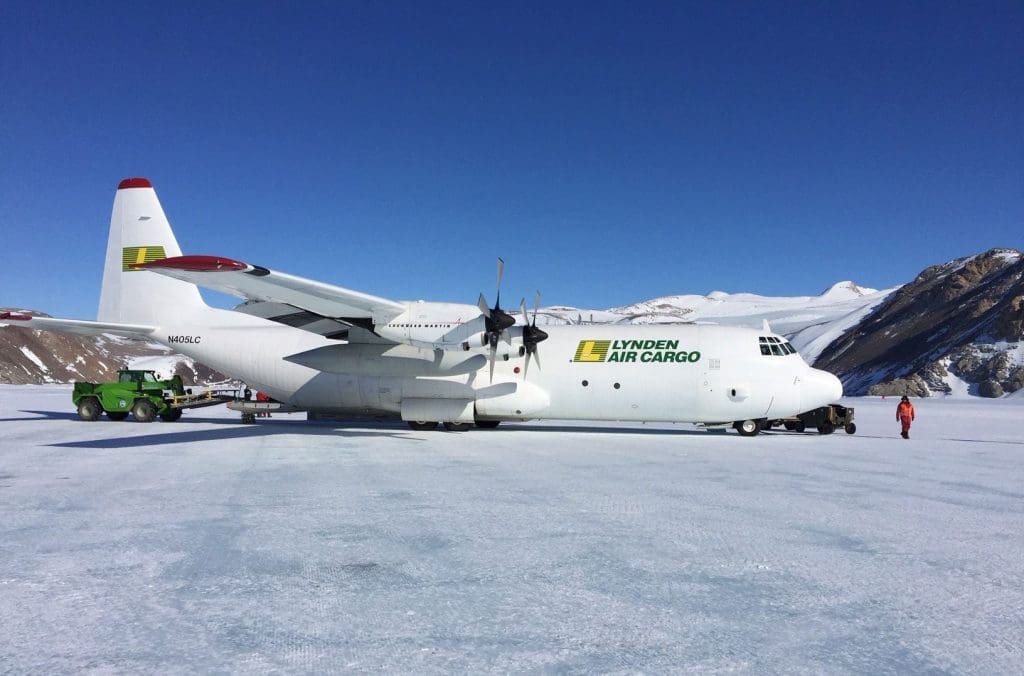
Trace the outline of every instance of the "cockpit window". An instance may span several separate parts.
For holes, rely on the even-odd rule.
[[[765,356],[785,356],[795,354],[796,351],[789,342],[775,336],[759,336],[759,343],[760,353]]]

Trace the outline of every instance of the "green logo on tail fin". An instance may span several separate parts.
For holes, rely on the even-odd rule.
[[[136,265],[166,258],[165,250],[163,246],[145,246],[143,247],[124,247],[122,261],[123,264],[122,271],[137,271]]]

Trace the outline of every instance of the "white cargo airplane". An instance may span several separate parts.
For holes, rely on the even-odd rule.
[[[733,427],[746,436],[757,434],[764,419],[790,416],[832,403],[842,396],[842,385],[834,375],[809,367],[784,338],[763,330],[707,325],[575,325],[536,327],[536,318],[521,325],[498,305],[489,309],[482,295],[477,305],[420,301],[398,302],[221,257],[183,255],[149,179],[133,178],[121,181],[114,201],[97,322],[7,314],[0,319],[28,328],[90,335],[113,334],[156,341],[256,387],[296,411],[397,413],[415,429],[494,427],[502,421],[537,419],[686,422]],[[238,296],[249,301],[233,310],[212,308],[202,300],[197,285]]]

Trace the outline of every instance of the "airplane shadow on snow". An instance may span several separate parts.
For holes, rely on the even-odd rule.
[[[405,439],[418,439],[402,422],[386,420],[374,423],[355,421],[345,422],[275,421],[271,420],[243,426],[237,420],[218,418],[198,418],[190,417],[180,422],[170,423],[155,421],[151,425],[186,425],[192,423],[216,424],[227,429],[179,430],[120,438],[52,444],[61,447],[92,448],[114,448],[200,441],[252,438],[280,434],[296,434],[350,438],[359,436],[374,437],[388,436]],[[496,430],[484,430],[474,429],[462,434],[485,435],[511,433],[516,431],[653,436],[665,436],[722,435],[699,429],[688,429],[558,425],[540,425],[529,423],[509,423]],[[78,421],[77,412],[22,410],[18,411],[31,417],[3,418],[2,421],[64,420]],[[1024,445],[1022,441],[942,438],[939,440],[966,443],[978,443]],[[764,433],[765,437],[787,437],[820,436],[812,433],[800,434],[771,430]],[[102,425],[116,424],[136,425],[131,419],[121,422],[101,420],[91,424]],[[892,440],[889,436],[859,434],[857,438],[863,439]],[[842,438],[848,435],[836,435]]]
[[[708,435],[708,431],[697,429],[640,428],[632,427],[618,427],[596,426],[592,427],[568,425],[539,425],[527,423],[512,423],[507,426],[503,424],[500,430],[481,430],[477,432],[491,434],[500,431],[562,432],[572,432],[584,434],[593,434],[675,436]]]
[[[307,436],[326,436],[348,439],[356,437],[380,438],[384,436],[415,440],[410,431],[396,427],[389,430],[382,426],[356,425],[341,426],[331,423],[298,421],[267,421],[246,426],[235,420],[207,418],[193,418],[187,421],[170,423],[160,421],[144,424],[131,421],[117,421],[101,420],[83,425],[96,425],[106,430],[115,425],[127,426],[134,433],[142,426],[146,430],[152,429],[149,425],[162,426],[161,432],[90,440],[49,444],[53,447],[109,449],[197,442],[233,440],[264,437],[281,434],[299,434]],[[33,417],[3,419],[7,421],[56,420],[79,420],[76,413],[24,410],[20,413],[33,414]],[[217,428],[192,429],[188,423],[216,424]]]
[[[421,441],[400,421],[361,422],[301,421],[265,421],[245,426],[233,419],[190,417],[179,422],[167,423],[158,420],[145,425],[174,426],[171,430],[147,434],[135,434],[119,437],[50,444],[55,447],[78,448],[121,448],[194,442],[255,438],[279,434],[296,434],[345,438],[360,437],[380,438],[384,436]],[[707,431],[696,429],[645,428],[600,426],[540,425],[524,423],[510,423],[497,430],[472,429],[457,435],[492,435],[519,431],[640,436],[674,436],[709,435]],[[79,422],[77,413],[35,410],[20,410],[26,417],[2,419],[8,421],[62,420]],[[97,425],[106,430],[110,424],[129,425],[134,433],[140,424],[132,420],[116,421],[102,419],[93,423],[81,423],[88,425]],[[188,423],[216,424],[222,429],[188,429]],[[435,433],[444,434],[439,428]]]

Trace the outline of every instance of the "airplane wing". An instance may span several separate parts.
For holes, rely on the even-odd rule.
[[[222,257],[199,255],[190,255],[161,259],[136,265],[138,269],[147,270],[248,300],[263,301],[274,301],[357,326],[366,325],[368,319],[376,324],[386,323],[404,310],[404,306],[398,302]]]
[[[7,312],[0,314],[0,326],[6,326],[15,321],[20,328],[36,330],[47,330],[86,336],[94,336],[110,334],[133,338],[147,338],[155,331],[155,327],[149,326],[81,320],[62,319]]]
[[[274,301],[249,301],[233,308],[233,311],[259,317],[321,335],[329,339],[355,343],[395,344],[395,341],[384,339],[373,333],[372,320],[359,320],[359,324],[352,318],[342,321],[328,317],[291,305]]]

